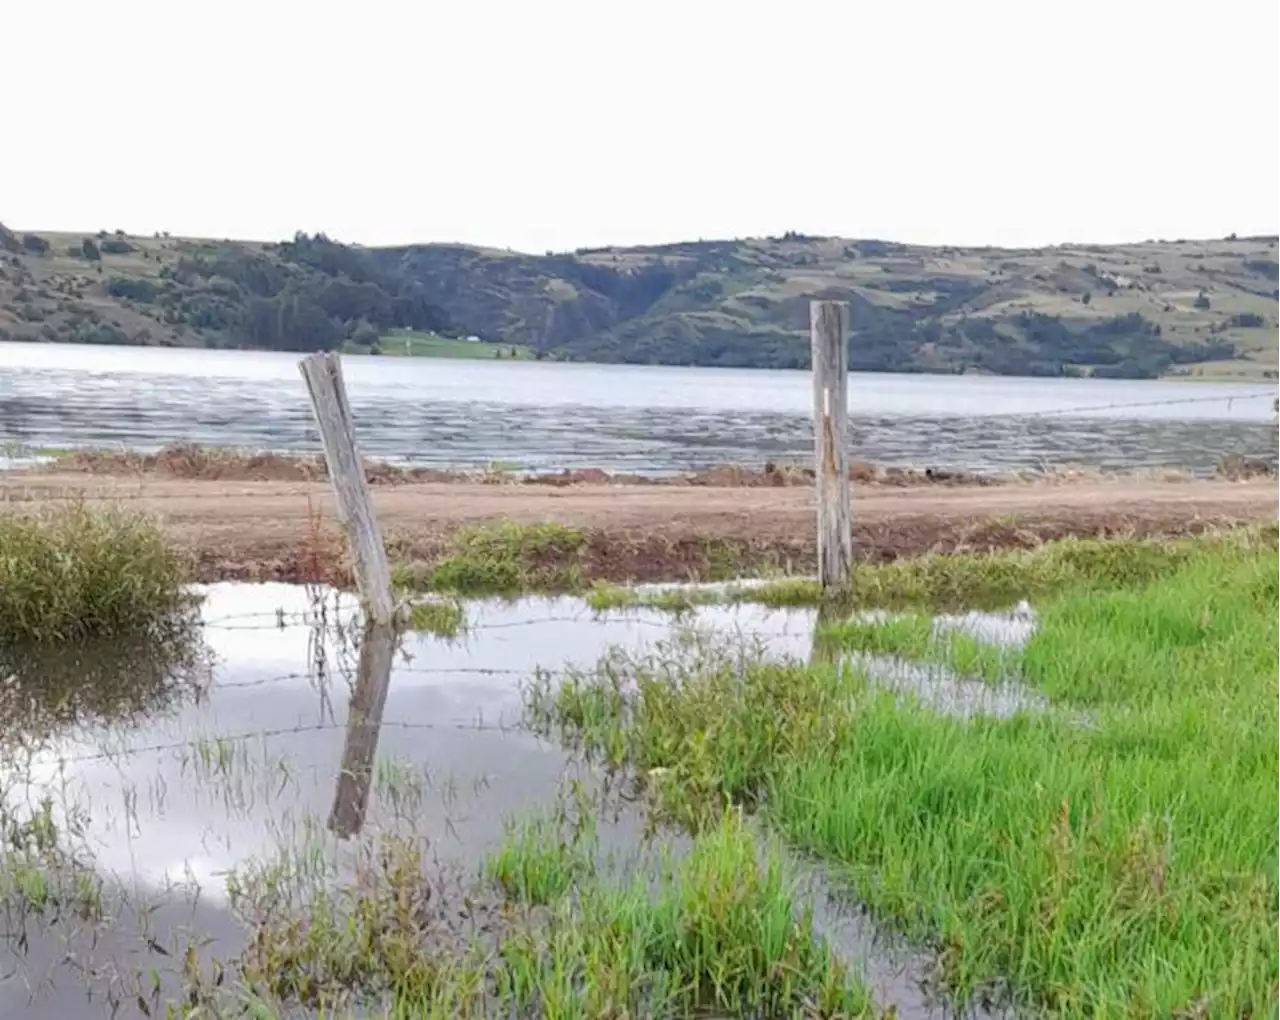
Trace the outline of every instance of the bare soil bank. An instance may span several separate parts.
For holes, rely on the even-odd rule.
[[[815,513],[812,489],[798,485],[623,484],[505,485],[472,481],[412,481],[374,487],[374,499],[383,530],[396,560],[427,562],[440,558],[462,527],[507,521],[530,524],[550,521],[581,529],[587,539],[587,580],[682,580],[705,575],[712,560],[720,571],[769,565],[795,571],[813,569]],[[1133,535],[1176,536],[1222,526],[1277,518],[1277,491],[1275,479],[1195,481],[1080,479],[1072,483],[976,486],[855,486],[855,538],[860,555],[879,561],[926,552],[1024,547],[1067,536]],[[116,501],[155,514],[167,532],[195,556],[200,580],[242,579],[333,580],[342,574],[329,485],[323,481],[175,480],[151,474],[114,476],[61,471],[0,473],[0,512],[30,512],[63,500]]]

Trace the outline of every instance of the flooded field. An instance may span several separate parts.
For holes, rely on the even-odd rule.
[[[193,644],[141,658],[101,648],[11,663],[1,779],[4,819],[45,818],[64,858],[48,877],[47,909],[35,909],[21,880],[9,892],[0,1013],[44,1018],[126,1016],[183,991],[188,947],[204,961],[232,959],[245,948],[246,919],[236,911],[236,890],[281,859],[328,882],[352,873],[362,832],[402,832],[422,841],[439,872],[466,882],[485,853],[497,849],[511,820],[554,804],[567,778],[594,782],[573,756],[525,727],[522,688],[537,676],[548,681],[567,665],[590,669],[605,653],[642,655],[682,634],[711,633],[802,661],[814,652],[814,611],[707,606],[685,619],[647,608],[595,613],[577,598],[537,598],[467,602],[457,637],[406,632],[389,658],[360,647],[358,612],[352,598],[323,588],[225,584],[202,588],[201,624]],[[824,891],[817,897],[822,928],[866,975],[881,1002],[907,1008],[904,1016],[942,1015],[920,987],[927,971],[909,950],[877,945],[865,918]],[[640,859],[643,823],[634,812],[616,813],[601,832],[614,860]],[[805,878],[812,893],[827,882],[818,871]],[[669,834],[661,839],[676,849],[688,841]],[[35,691],[47,692],[54,704],[38,704]]]
[[[1045,1003],[1036,981],[981,940],[960,948],[972,882],[944,870],[995,860],[1002,851],[985,843],[1017,814],[1003,773],[1031,776],[1064,804],[1112,778],[1072,774],[1066,764],[1105,760],[1126,739],[1163,740],[1168,719],[1156,711],[1145,738],[1134,736],[1142,692],[1092,691],[1061,673],[1040,674],[1040,610],[1022,603],[1003,613],[854,613],[671,601],[678,614],[640,605],[598,611],[571,597],[434,601],[413,617],[422,630],[366,638],[352,597],[316,586],[222,584],[203,587],[198,626],[143,648],[75,647],[0,662],[0,821],[6,843],[0,854],[0,1014],[49,1020],[178,1015],[218,1017],[500,1015],[584,1016],[619,995],[642,1013],[717,1015],[715,995],[773,995],[741,1015],[1015,1016],[1012,1001]],[[1185,900],[1204,940],[1202,973],[1149,979],[1142,963],[1111,964],[1095,1007],[1150,981],[1153,1002],[1178,1001],[1196,983],[1231,1004],[1258,1002],[1257,959],[1229,954],[1244,925],[1266,945],[1254,912],[1229,917]],[[1207,789],[1181,785],[1180,856],[1217,881],[1192,832],[1214,839]],[[770,917],[786,928],[776,963],[732,963]],[[1168,862],[1171,904],[1198,880]],[[1230,851],[1242,861],[1274,841],[1261,831]],[[1076,608],[1054,609],[1043,640],[1053,642]],[[1140,896],[1133,939],[1157,939]],[[1016,866],[1033,885],[1046,881],[1036,854]],[[920,776],[910,749],[920,742],[938,759]],[[1260,575],[1264,602],[1274,597],[1274,553]],[[1077,964],[1046,957],[1069,987]],[[1100,935],[1083,916],[1070,922],[1087,942]],[[387,931],[412,930],[413,959]],[[758,807],[759,819],[724,810],[726,802]],[[817,791],[843,789],[841,813]],[[733,943],[724,911],[750,936]],[[414,969],[424,955],[442,963],[425,976]],[[1103,675],[1121,661],[1098,646]],[[406,1008],[406,986],[427,997]],[[1002,886],[1015,907],[1019,879]],[[1078,1015],[1059,1001],[1049,1015]]]

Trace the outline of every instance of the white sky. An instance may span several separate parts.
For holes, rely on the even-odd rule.
[[[0,220],[13,227],[280,239],[300,228],[366,244],[463,241],[532,251],[800,231],[928,243],[1031,245],[1278,232],[1280,219],[1280,4],[1275,0],[878,0],[738,0],[358,1],[0,0],[4,120],[0,175]]]

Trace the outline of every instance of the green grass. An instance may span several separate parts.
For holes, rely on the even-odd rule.
[[[1001,648],[960,632],[935,631],[930,615],[912,611],[883,621],[847,620],[824,625],[822,638],[839,649],[945,664],[961,675],[994,681],[1016,679],[1062,700],[1081,700],[1082,692],[1067,685],[1062,677],[1091,678],[1093,697],[1131,695],[1135,662],[1159,664],[1160,671],[1141,675],[1169,678],[1181,674],[1183,662],[1205,641],[1237,632],[1246,624],[1237,611],[1213,611],[1211,602],[1200,602],[1198,592],[1213,589],[1211,578],[1221,572],[1275,562],[1275,529],[1260,528],[1189,540],[1168,549],[1170,569],[1162,586],[1148,583],[1161,573],[1155,560],[1142,568],[1079,573],[1065,591],[1043,605],[1035,631],[1024,649]],[[1275,573],[1264,571],[1254,582],[1275,602]],[[1133,608],[1138,602],[1147,606],[1140,626],[1134,622]],[[1124,557],[1099,561],[1110,565],[1126,562]],[[1166,694],[1163,679],[1155,697]]]
[[[565,819],[536,816],[516,824],[509,824],[503,844],[485,860],[484,871],[487,878],[499,886],[507,898],[537,906],[544,906],[561,900],[570,894],[576,886],[594,874],[593,841],[594,827],[586,823],[580,832],[564,835]]]
[[[434,591],[460,595],[516,595],[526,593],[583,594],[599,609],[645,604],[673,610],[716,600],[711,594],[682,590],[666,595],[647,593],[642,597],[631,589],[604,582],[620,577],[685,578],[691,580],[722,581],[777,571],[780,558],[777,549],[749,540],[713,537],[674,539],[654,534],[623,535],[592,529],[585,530],[555,522],[527,523],[507,521],[466,527],[455,533],[444,550],[427,560],[411,549],[407,557],[394,551],[393,583],[403,591]]]
[[[581,587],[580,555],[585,544],[582,531],[552,523],[534,525],[504,524],[462,530],[456,537],[452,552],[437,563],[425,580],[429,589],[460,594],[514,593],[535,590],[575,590]]]
[[[1259,540],[1253,530],[1172,542],[1156,540],[1066,540],[1048,543],[1034,550],[971,555],[935,554],[898,560],[884,565],[858,564],[853,573],[850,602],[857,606],[960,608],[999,607],[1084,586],[1101,588],[1139,584],[1170,573],[1205,550]],[[1271,524],[1268,535],[1274,548],[1276,529]]]
[[[542,882],[522,887],[539,895],[532,902],[551,905],[549,930],[503,945],[505,972],[498,981],[521,1015],[536,1002],[542,1004],[543,1015],[688,1017],[712,1015],[847,1017],[875,1015],[867,994],[845,974],[813,933],[811,917],[799,909],[776,849],[760,858],[754,833],[738,812],[725,812],[716,825],[697,837],[688,856],[660,875],[655,892],[642,875],[628,886],[616,886],[596,876],[583,879],[584,862],[594,859],[596,847],[565,840],[546,827],[518,832],[498,856],[527,860]],[[569,860],[554,869],[547,862],[563,857]]]
[[[166,540],[152,518],[115,508],[100,509],[74,504],[32,515],[0,512],[0,644],[47,643],[91,638],[137,635],[183,612],[191,603],[183,587],[189,576],[189,561]]]
[[[1017,671],[1020,660],[1019,650],[986,643],[967,633],[948,630],[935,631],[932,615],[909,613],[882,621],[847,620],[824,626],[819,639],[838,650],[859,652],[876,655],[891,655],[914,661],[944,663],[961,676],[981,678],[996,681],[1008,678]]]
[[[644,1016],[683,1018],[723,1015],[775,1018],[873,1016],[867,993],[834,960],[796,898],[776,846],[761,856],[753,830],[738,813],[728,812],[694,841],[689,855],[628,879],[603,866],[594,825],[570,823],[564,816],[537,817],[510,826],[505,841],[485,861],[479,883],[450,891],[435,872],[421,841],[380,834],[361,855],[357,878],[334,886],[320,879],[302,899],[294,886],[313,883],[306,851],[236,875],[230,886],[236,913],[253,921],[248,947],[225,971],[234,1001],[253,1004],[262,1018],[290,1015],[298,1003],[331,1018],[368,1015],[357,1003],[384,1002],[385,1016],[402,1018],[509,1016],[581,1018]],[[454,908],[438,898],[452,895],[485,932],[478,940],[438,924]],[[215,1014],[228,995],[214,983],[186,1001]]]
[[[514,360],[528,360],[532,358],[532,351],[526,345],[501,344],[471,341],[446,337],[437,334],[403,330],[394,330],[379,338],[378,348],[382,354],[393,356],[428,357],[477,360],[496,360],[500,358]]]
[[[827,861],[879,917],[934,948],[944,981],[960,995],[1000,985],[1052,1017],[1274,1016],[1277,1006],[1277,562],[1273,533],[1259,542],[1216,540],[1162,550],[1084,546],[1043,556],[1082,583],[1040,606],[1042,625],[1017,663],[1024,678],[1064,707],[1008,720],[952,718],[881,692],[860,677],[828,669],[701,655],[694,665],[669,655],[638,663],[613,656],[596,671],[530,690],[530,718],[613,765],[631,770],[660,812],[706,829],[726,803],[763,807],[767,821],[796,846]],[[884,641],[883,650],[924,650],[923,629],[909,620]]]
[[[69,850],[66,844],[83,838],[84,820],[75,816],[60,818],[51,799],[46,797],[20,813],[11,811],[10,805],[0,802],[0,900],[6,914],[6,927],[9,937],[22,944],[26,937],[24,930],[27,923],[44,927],[52,919],[64,914],[92,923],[101,922],[104,916],[104,882],[84,855]]]
[[[1095,540],[1069,539],[1047,543],[1033,550],[967,554],[930,554],[879,564],[855,563],[848,596],[827,597],[815,579],[780,576],[757,585],[728,585],[721,589],[672,587],[656,591],[599,582],[583,596],[596,611],[638,607],[683,612],[698,605],[752,603],[778,608],[826,606],[834,610],[857,608],[1002,608],[1025,598],[1037,598],[1083,588],[1097,590],[1141,584],[1171,573],[1198,557],[1261,545],[1276,549],[1277,525],[1268,524],[1173,541],[1127,539]],[[740,571],[714,571],[716,577],[732,576]]]

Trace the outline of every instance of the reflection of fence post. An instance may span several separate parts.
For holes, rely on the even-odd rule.
[[[836,607],[835,603],[825,602],[818,609],[814,621],[813,639],[809,661],[811,666],[832,666],[840,664],[844,653],[839,641],[831,637],[828,628],[846,618],[847,613]]]
[[[347,729],[340,772],[328,827],[340,838],[346,839],[359,832],[364,823],[373,773],[374,761],[389,683],[394,651],[395,637],[391,625],[373,624],[365,630],[359,656],[357,679],[349,703]]]
[[[367,617],[376,624],[390,624],[394,612],[389,567],[355,439],[353,418],[344,385],[339,354],[318,353],[303,359],[299,367],[308,387],[316,420],[320,430],[330,479],[336,497],[338,514],[345,528],[353,557],[357,584]]]
[[[848,589],[851,579],[853,551],[852,539],[851,498],[845,442],[847,434],[847,304],[833,301],[812,301],[811,306],[811,341],[814,399],[816,493],[818,506],[818,575],[824,592],[833,594]]]

